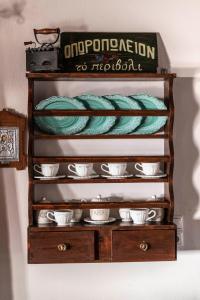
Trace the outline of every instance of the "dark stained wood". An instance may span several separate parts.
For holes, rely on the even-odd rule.
[[[131,222],[125,224],[125,223],[118,220],[114,222],[104,225],[94,225],[84,222],[79,223],[75,223],[70,226],[59,226],[59,227],[54,224],[42,225],[33,226],[29,226],[29,232],[52,232],[56,231],[57,232],[80,231],[92,231],[104,229],[109,228],[112,230],[121,230],[125,231],[129,230],[132,231],[134,230],[143,232],[143,231],[156,229],[165,230],[176,229],[176,225],[172,223],[168,223],[162,224],[164,223],[152,224],[136,225]]]
[[[79,134],[75,135],[59,135],[41,134],[36,134],[34,135],[34,139],[51,139],[55,140],[60,139],[92,139],[90,140],[97,139],[167,139],[168,137],[168,133],[162,134],[135,134],[117,135],[108,135],[104,134],[100,135],[83,135]]]
[[[173,193],[173,166],[174,160],[173,139],[172,135],[173,129],[174,108],[173,103],[173,80],[176,74],[153,74],[149,73],[115,74],[57,73],[26,73],[29,80],[29,199],[29,231],[28,235],[29,255],[29,263],[89,262],[134,261],[172,260],[176,259],[176,226],[172,223],[173,219],[174,196]],[[45,81],[66,80],[123,80],[164,81],[164,101],[168,109],[167,111],[148,111],[144,110],[140,111],[105,111],[101,112],[87,111],[59,111],[55,110],[49,111],[34,111],[33,107],[34,99],[34,83],[39,80]],[[84,135],[71,135],[67,136],[43,134],[35,130],[33,124],[33,116],[46,115],[57,115],[62,116],[66,115],[79,114],[100,115],[101,113],[105,115],[144,115],[164,115],[168,116],[168,120],[167,124],[160,132],[150,135],[96,135],[92,136]],[[132,202],[128,201],[124,202],[80,203],[74,202],[66,203],[62,202],[56,203],[45,203],[34,202],[36,199],[34,193],[36,184],[109,183],[136,183],[138,182],[164,182],[165,190],[163,201],[138,201]],[[42,181],[33,179],[33,163],[47,163],[88,162],[99,163],[108,161],[113,162],[154,162],[159,161],[164,162],[166,172],[170,175],[165,178],[155,179],[132,178],[113,180],[109,180],[105,178],[100,178],[89,180],[75,180],[68,178],[51,181]],[[65,139],[90,139],[92,144],[92,139],[164,139],[165,147],[165,156],[94,156],[90,157],[82,156],[71,157],[67,156],[59,156],[55,157],[49,156],[34,156],[34,141],[38,139],[50,140]],[[37,210],[44,209],[74,209],[78,208],[85,209],[95,208],[98,204],[98,208],[143,207],[161,207],[165,209],[167,218],[161,223],[155,224],[151,223],[142,225],[135,225],[131,223],[126,224],[118,220],[116,222],[103,225],[93,225],[83,222],[63,227],[59,227],[54,224],[50,225],[46,225],[34,226],[33,216]],[[70,239],[72,247],[63,252],[55,250],[55,246],[58,242],[68,244]],[[146,251],[138,249],[138,242],[142,243],[147,242],[150,248]]]
[[[102,262],[111,262],[112,250],[112,230],[111,230],[108,228],[102,226],[100,230],[98,232],[98,240],[99,256],[99,260]]]
[[[104,80],[113,79],[118,80],[122,79],[127,80],[149,80],[147,81],[156,80],[164,80],[170,78],[175,78],[176,76],[175,74],[171,73],[163,73],[165,74],[157,73],[120,73],[115,74],[105,73],[72,73],[56,72],[46,73],[48,72],[42,73],[35,73],[27,72],[25,77],[30,78],[36,80],[45,80],[43,81],[50,80],[54,81],[57,80],[78,80],[85,79],[85,80],[89,79]]]
[[[95,260],[95,250],[94,246],[95,242],[94,237],[94,231],[70,232],[58,232],[45,232],[29,233],[29,255],[28,259],[29,263],[62,263],[85,262],[91,262]]]
[[[37,156],[33,157],[33,163],[58,163],[77,162],[90,162],[94,163],[115,162],[125,162],[129,163],[134,162],[169,162],[170,158],[170,157],[166,155],[164,156],[52,156],[47,156],[43,157]]]
[[[127,261],[148,261],[175,260],[176,258],[176,246],[175,248],[176,240],[176,230],[148,230],[140,232],[138,231],[120,231],[114,230],[112,234],[112,261],[116,262]]]
[[[174,111],[173,90],[173,79],[169,78],[169,79],[164,81],[164,96],[165,102],[168,102],[170,115],[169,116],[168,122],[169,130],[169,137],[168,139],[164,141],[165,153],[170,155],[170,160],[168,173],[169,175],[169,181],[167,185],[165,183],[164,188],[166,197],[170,199],[170,207],[168,210],[167,219],[168,223],[173,221],[174,209],[174,199],[173,184],[173,180],[174,160],[174,154],[173,133],[174,115]]]
[[[71,116],[75,115],[82,116],[167,116],[169,115],[169,111],[165,110],[70,110],[34,110],[33,113],[34,116]]]
[[[29,180],[34,184],[84,184],[89,183],[93,184],[104,183],[150,183],[152,182],[157,183],[164,182],[168,182],[168,176],[161,178],[141,178],[137,177],[123,178],[111,179],[103,178],[85,179],[75,179],[67,178],[52,180],[45,180],[35,179]]]
[[[33,109],[34,91],[34,81],[30,79],[28,79],[28,127],[29,133],[28,152],[28,164],[29,184],[28,201],[29,205],[28,209],[29,217],[29,225],[33,224],[33,219],[32,202],[34,198],[34,188],[31,178],[33,178],[33,163],[32,158],[34,155],[34,147],[33,140],[34,142],[33,135],[34,129],[33,122],[33,118],[32,113]]]
[[[43,209],[47,209],[52,210],[52,209],[56,210],[63,209],[76,209],[80,208],[80,209],[101,208],[146,208],[144,207],[150,208],[157,207],[168,208],[170,205],[170,201],[165,199],[158,201],[150,201],[146,200],[142,201],[143,200],[128,201],[110,202],[112,201],[106,202],[98,202],[100,203],[92,202],[75,202],[71,201],[67,203],[68,202],[50,203],[41,203],[37,202],[33,204],[32,205],[32,209],[37,210]]]
[[[140,261],[163,260],[172,260],[176,259],[176,245],[175,240],[176,232],[174,224],[164,225],[134,225],[124,226],[124,223],[116,223],[102,226],[98,225],[76,225],[64,227],[58,227],[54,225],[51,226],[29,227],[29,255],[28,259],[29,263],[46,263],[85,262],[99,262],[120,261]],[[148,251],[145,252],[138,248],[138,243],[139,245],[143,242],[148,243],[149,247]],[[58,251],[58,245],[66,245],[66,251]]]
[[[33,157],[33,163],[56,163],[81,162],[87,162],[97,163],[110,162],[125,162],[129,163],[134,162],[159,162],[157,161],[164,162],[169,162],[170,158],[170,157],[166,155],[167,156],[46,156],[40,157],[42,156],[37,156]]]

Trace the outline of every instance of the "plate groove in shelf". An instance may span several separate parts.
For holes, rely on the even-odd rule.
[[[69,179],[71,178],[52,180],[46,180],[30,179],[30,181],[34,184],[85,184],[89,183],[93,184],[108,183],[153,183],[168,182],[168,176],[161,178],[140,178],[136,177],[130,178],[126,178],[108,179],[104,178],[86,179]]]
[[[151,201],[145,200],[143,201],[140,200],[136,201],[121,201],[115,202],[111,201],[95,203],[93,202],[80,202],[76,201],[53,203],[33,203],[31,207],[35,210],[46,209],[78,209],[103,208],[154,208],[158,208],[156,207],[163,208],[168,208],[170,204],[168,200]]]
[[[84,162],[86,163],[91,162],[95,163],[114,162],[125,162],[129,163],[134,162],[169,162],[170,160],[170,156],[166,155],[162,156],[143,156],[137,155],[139,156],[36,156],[32,158],[33,163],[51,163],[58,162],[56,163],[76,162]]]

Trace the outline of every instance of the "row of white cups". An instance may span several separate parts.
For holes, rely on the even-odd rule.
[[[126,208],[119,208],[119,214],[122,222],[132,222],[137,225],[141,225],[150,222],[162,222],[164,217],[164,208],[150,208],[152,209],[144,208],[138,208],[140,209],[132,208],[134,209]],[[49,223],[54,222],[59,226],[65,226],[70,225],[73,223],[77,223],[81,221],[83,211],[80,209],[71,210],[67,209],[68,210],[46,211],[43,210],[43,213],[38,216],[38,224],[45,224]],[[110,209],[104,208],[106,209],[98,209],[90,209],[90,217],[84,218],[84,221],[94,224],[104,224],[112,222],[116,220],[116,218],[110,217]]]
[[[77,178],[94,178],[100,176],[95,173],[93,166],[93,163],[74,163],[68,165],[68,170],[73,174],[72,176],[68,175],[68,177]],[[102,163],[100,169],[108,175],[101,174],[101,176],[106,177],[130,177],[134,175],[127,172],[127,163]],[[160,162],[155,162],[147,163],[141,162],[143,163],[136,163],[134,168],[145,176],[160,176],[165,175],[161,171],[160,166]],[[34,165],[34,171],[41,175],[45,178],[50,178],[61,177],[63,176],[57,176],[59,169],[59,163],[55,164],[48,164]]]

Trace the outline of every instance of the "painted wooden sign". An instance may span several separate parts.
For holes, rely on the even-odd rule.
[[[63,32],[61,35],[61,46],[63,65],[63,70],[67,72],[101,72],[110,73],[139,72],[157,72],[158,62],[157,40],[156,33],[107,33],[85,32]]]

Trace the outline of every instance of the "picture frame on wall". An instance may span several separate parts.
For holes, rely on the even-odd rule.
[[[27,164],[27,160],[25,148],[25,139],[26,121],[26,117],[23,116],[13,111],[7,109],[3,109],[0,113],[0,168],[15,168],[18,170],[26,169],[25,168]]]

